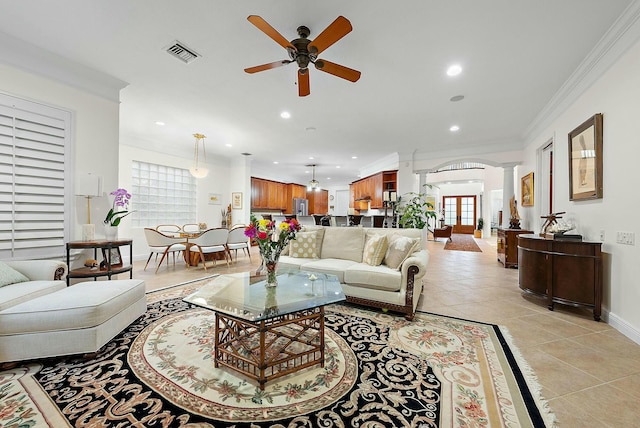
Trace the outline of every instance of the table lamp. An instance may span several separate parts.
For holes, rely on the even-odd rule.
[[[81,174],[76,182],[76,195],[81,196],[87,199],[87,223],[82,225],[82,241],[90,241],[94,240],[95,234],[95,225],[91,223],[91,208],[90,204],[91,198],[95,197],[102,196],[102,177],[91,173]]]

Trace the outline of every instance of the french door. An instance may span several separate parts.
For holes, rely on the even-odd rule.
[[[453,233],[472,234],[474,233],[476,221],[476,198],[475,194],[470,196],[444,196],[443,201],[445,224],[453,226]]]

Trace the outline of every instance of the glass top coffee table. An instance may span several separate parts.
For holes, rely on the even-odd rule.
[[[255,276],[249,272],[223,275],[212,278],[196,292],[184,298],[185,302],[214,311],[215,315],[215,367],[224,366],[257,380],[261,390],[268,381],[317,364],[324,367],[324,306],[346,300],[336,276],[313,272],[282,269],[278,271],[278,287],[265,287],[265,276]]]

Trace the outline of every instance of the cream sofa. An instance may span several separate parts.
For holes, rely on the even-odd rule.
[[[13,283],[0,287],[0,363],[11,362],[64,355],[94,353],[146,311],[145,283],[141,280],[86,281],[67,287],[63,278],[67,270],[66,263],[46,260],[30,261],[5,261],[4,263],[27,277],[29,281]]]
[[[317,227],[306,228],[297,236],[307,238],[304,233],[315,233],[315,257],[302,257],[291,253],[281,256],[278,266],[314,272],[319,272],[336,275],[339,279],[348,302],[386,309],[403,313],[408,320],[413,319],[422,288],[422,279],[425,274],[429,256],[422,239],[422,231],[417,229],[366,228],[361,227]],[[363,262],[363,255],[367,241],[378,235],[385,235],[389,239],[393,235],[411,238],[417,242],[414,249],[396,270],[388,266],[384,262],[376,266]],[[305,246],[312,245],[305,242]]]

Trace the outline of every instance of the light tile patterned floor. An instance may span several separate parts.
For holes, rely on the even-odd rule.
[[[559,427],[613,427],[617,428],[637,426],[640,416],[640,347],[605,323],[592,321],[591,311],[558,305],[554,311],[549,311],[540,299],[524,295],[518,287],[518,269],[506,269],[497,261],[495,237],[476,240],[483,252],[444,251],[444,241],[429,241],[427,245],[430,255],[423,294],[419,304],[421,310],[507,326],[523,356],[536,372],[543,394],[558,419]],[[202,266],[187,269],[183,263],[161,267],[155,276],[153,260],[145,272],[143,262],[134,263],[134,277],[146,280],[148,290],[202,277],[205,273]],[[230,269],[219,262],[216,268],[209,268],[206,274],[245,271],[256,267],[259,261],[258,249],[252,248],[252,262],[240,253]]]

